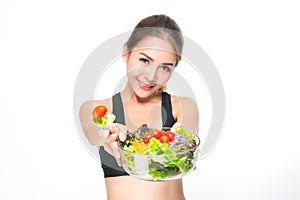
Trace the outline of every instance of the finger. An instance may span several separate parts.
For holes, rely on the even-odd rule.
[[[172,126],[171,131],[174,132],[176,130],[174,129],[182,126],[183,125],[179,122],[177,122]]]
[[[175,128],[182,126],[183,125],[179,122],[177,122],[172,126]]]
[[[123,142],[126,140],[127,136],[127,134],[123,132],[120,132],[119,135],[119,139]]]
[[[116,141],[118,137],[118,129],[116,125],[117,124],[110,124],[109,127],[109,131],[106,131],[104,132],[104,136],[110,141]]]
[[[127,136],[127,127],[126,126],[121,124],[117,124],[118,129],[119,133],[119,139],[123,142],[126,140]]]
[[[109,126],[110,130],[111,133],[115,133],[118,132],[118,128],[116,124],[114,123]]]
[[[110,133],[107,137],[107,139],[111,142],[116,141],[118,139],[119,135],[119,133],[115,132],[117,133]]]
[[[104,131],[103,134],[105,138],[108,138],[110,134],[110,131]]]

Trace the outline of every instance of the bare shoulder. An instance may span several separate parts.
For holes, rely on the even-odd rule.
[[[171,95],[171,100],[173,109],[178,110],[176,109],[182,110],[180,109],[192,108],[197,109],[197,105],[195,101],[195,100],[191,99],[193,98],[188,97],[184,97]]]
[[[199,114],[198,107],[196,101],[191,98],[187,97],[185,97],[171,96],[172,107],[172,111],[173,115],[177,122],[179,122],[183,124],[188,130],[192,130],[196,132],[198,131],[199,118]]]

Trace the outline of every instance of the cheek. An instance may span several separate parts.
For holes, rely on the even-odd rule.
[[[143,75],[144,71],[143,67],[137,67],[127,66],[127,76],[130,77],[138,77],[142,75]]]
[[[167,83],[171,76],[171,74],[167,75],[163,75],[157,76],[157,84],[161,85],[165,85],[163,84]]]
[[[127,71],[128,73],[132,73],[136,72],[134,73],[138,73],[142,70],[137,69],[142,67],[139,67],[139,63],[138,62],[134,62],[132,59],[128,59],[128,62],[126,63],[127,67]]]

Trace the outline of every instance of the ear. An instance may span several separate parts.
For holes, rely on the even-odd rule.
[[[123,46],[123,50],[122,55],[124,62],[127,63],[128,58],[129,54],[127,44],[126,42]]]

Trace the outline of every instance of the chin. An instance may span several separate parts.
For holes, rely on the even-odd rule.
[[[135,90],[135,95],[139,98],[143,99],[153,96],[153,94],[156,94],[157,89],[153,88],[150,90],[146,91],[142,89],[138,88],[140,89]]]

